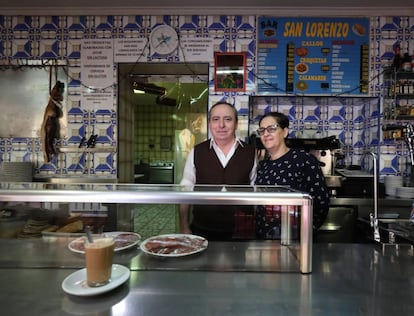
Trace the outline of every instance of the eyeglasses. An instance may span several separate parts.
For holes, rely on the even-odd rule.
[[[266,127],[257,129],[257,133],[261,136],[265,134],[265,132],[266,130],[269,134],[274,133],[275,133],[278,127],[278,125],[276,124],[272,125],[270,125]]]

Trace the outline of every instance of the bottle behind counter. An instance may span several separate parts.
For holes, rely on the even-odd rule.
[[[396,45],[394,48],[394,57],[392,65],[392,69],[396,72],[399,71],[402,65],[402,62],[401,49],[400,45]]]
[[[402,60],[401,65],[402,71],[409,72],[413,71],[412,70],[412,57],[408,54],[410,53],[406,52],[403,57]]]
[[[413,54],[411,56],[411,71],[413,71],[414,73],[414,51],[413,49]]]
[[[413,54],[411,56],[411,69],[414,73],[414,51],[413,49]]]

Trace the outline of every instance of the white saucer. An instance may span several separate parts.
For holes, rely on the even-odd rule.
[[[113,264],[112,269],[112,275],[109,283],[103,286],[97,287],[89,287],[86,283],[86,268],[77,271],[66,277],[62,284],[62,289],[67,293],[72,295],[81,296],[91,296],[101,294],[112,290],[119,286],[129,279],[130,274],[130,270],[126,267],[118,264]]]

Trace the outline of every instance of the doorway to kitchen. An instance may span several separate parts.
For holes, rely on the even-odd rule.
[[[119,92],[118,101],[118,178],[120,183],[180,183],[184,166],[188,153],[195,144],[207,138],[207,118],[209,87],[209,63],[137,63],[135,64],[119,64],[118,71]],[[178,232],[178,214],[176,205],[153,205],[136,208],[127,208],[121,216],[134,219],[134,230],[144,236]]]
[[[130,180],[121,182],[148,183],[179,183],[187,156],[194,145],[206,139],[207,135],[207,125],[209,63],[176,63],[172,64],[160,63],[119,64],[119,142],[119,174]],[[131,170],[133,176],[125,174],[125,169]],[[125,121],[130,127],[126,129],[122,126]],[[125,161],[130,161],[129,165]]]

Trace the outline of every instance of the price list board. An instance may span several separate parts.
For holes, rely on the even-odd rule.
[[[257,80],[258,94],[283,94],[288,93],[318,95],[368,95],[369,67],[369,18],[295,18],[259,17],[257,31],[258,44],[257,49]]]

